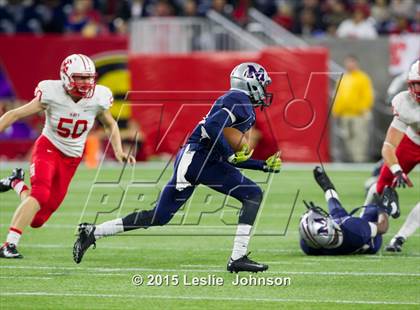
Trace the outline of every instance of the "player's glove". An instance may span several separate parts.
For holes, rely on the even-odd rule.
[[[248,160],[252,155],[254,150],[250,150],[248,145],[246,144],[242,147],[241,151],[239,151],[233,154],[227,159],[229,163],[236,164],[241,163]]]
[[[395,164],[390,168],[394,176],[393,183],[392,181],[392,186],[393,188],[397,187],[401,187],[405,188],[406,186],[411,187],[413,187],[413,184],[407,175],[402,171],[401,167],[397,164]]]
[[[280,156],[280,152],[276,152],[276,153],[268,158],[265,162],[263,169],[264,172],[270,172],[279,173],[281,168],[282,162]]]

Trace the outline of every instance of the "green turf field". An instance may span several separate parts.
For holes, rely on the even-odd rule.
[[[72,262],[72,248],[75,237],[75,226],[81,221],[103,221],[127,214],[136,209],[150,208],[171,171],[164,172],[155,166],[143,165],[123,173],[115,168],[103,169],[100,173],[82,168],[78,171],[63,205],[42,229],[26,229],[19,248],[25,258],[21,260],[0,260],[0,309],[247,309],[383,309],[394,308],[405,309],[420,309],[420,244],[419,231],[406,242],[403,254],[392,255],[382,251],[376,256],[320,257],[305,257],[298,247],[297,223],[304,209],[302,198],[324,204],[323,195],[313,180],[310,168],[285,168],[282,173],[268,179],[266,174],[253,172],[246,175],[260,182],[267,194],[250,247],[253,259],[270,264],[269,271],[257,276],[266,278],[283,277],[284,282],[290,281],[289,285],[277,286],[236,286],[232,284],[236,276],[225,271],[227,260],[230,254],[239,204],[231,199],[225,201],[223,196],[205,188],[199,188],[188,204],[173,220],[169,226],[135,231],[128,234],[99,240],[95,250],[90,249],[79,266]],[[349,211],[363,202],[363,182],[370,173],[347,167],[345,170],[327,169],[346,207]],[[386,244],[403,222],[408,212],[419,199],[420,172],[416,171],[411,177],[417,188],[400,190],[401,218],[390,222],[390,231],[385,237]],[[11,217],[18,201],[15,193],[9,192],[0,196],[0,209],[1,239],[4,240]],[[223,285],[205,286],[192,286],[193,277],[222,277]],[[145,282],[139,286],[132,285],[133,275],[141,275]],[[284,235],[298,189],[299,195],[288,229]],[[156,285],[148,286],[147,281],[153,277]],[[0,176],[5,176],[9,171],[2,169]],[[175,285],[177,277],[180,283]]]

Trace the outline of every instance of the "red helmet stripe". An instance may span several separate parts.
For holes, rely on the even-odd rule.
[[[81,55],[85,58],[88,70],[92,70],[91,66],[91,62],[89,58],[87,56],[83,55]]]
[[[82,60],[85,70],[87,70],[86,64],[84,59],[81,54],[77,54]]]

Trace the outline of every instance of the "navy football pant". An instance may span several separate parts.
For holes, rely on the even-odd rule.
[[[186,173],[185,177],[192,185],[180,191],[176,189],[176,176],[180,160],[184,150],[183,148],[178,154],[175,163],[174,174],[163,190],[158,200],[156,207],[151,210],[147,210],[133,213],[123,218],[124,231],[140,228],[146,228],[152,226],[167,224],[190,197],[197,185],[203,184],[221,193],[232,196],[242,202],[242,207],[239,219],[239,223],[253,225],[261,202],[263,197],[260,187],[251,180],[245,177],[239,170],[228,163],[214,160],[207,160],[208,153],[204,151],[196,151]]]

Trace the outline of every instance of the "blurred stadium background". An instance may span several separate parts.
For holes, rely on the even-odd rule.
[[[116,101],[113,108],[113,115],[118,118],[127,145],[135,145],[138,160],[148,160],[175,152],[187,134],[207,111],[214,98],[229,87],[228,74],[237,63],[248,60],[261,62],[272,73],[274,82],[271,88],[275,95],[273,106],[259,115],[254,137],[258,157],[264,157],[278,148],[282,149],[284,161],[303,162],[331,161],[340,162],[351,161],[343,146],[343,135],[332,118],[328,119],[328,112],[334,97],[336,86],[344,70],[343,61],[348,54],[356,55],[362,69],[371,77],[375,93],[372,119],[369,123],[367,161],[379,160],[381,145],[391,117],[388,87],[393,78],[403,74],[420,53],[420,5],[410,0],[299,0],[293,1],[273,0],[143,0],[121,1],[112,0],[36,1],[2,0],[0,6],[0,114],[31,99],[37,83],[43,79],[59,79],[59,64],[70,53],[82,53],[94,58],[98,72],[98,83],[106,85],[113,90]],[[0,158],[4,161],[28,159],[33,141],[41,131],[43,114],[14,124],[7,132],[0,134]],[[96,167],[105,147],[102,130],[98,127],[92,133],[87,146],[86,162],[89,167]],[[351,26],[363,28],[361,32],[345,31]],[[325,135],[321,136],[325,123],[329,125]],[[206,91],[201,95],[191,94],[198,91]],[[161,91],[184,91],[179,93]]]
[[[124,171],[113,163],[112,153],[106,150],[107,140],[99,124],[91,133],[86,147],[85,166],[78,171],[62,206],[43,229],[29,229],[22,242],[24,261],[2,261],[0,280],[0,305],[2,309],[103,309],[107,308],[160,309],[281,309],[363,309],[418,308],[420,303],[418,291],[420,238],[418,232],[407,243],[401,256],[381,251],[378,255],[329,258],[307,257],[299,250],[298,222],[303,209],[302,199],[323,202],[323,195],[314,182],[311,172],[314,162],[332,162],[327,168],[348,210],[358,207],[364,199],[363,185],[380,153],[382,143],[392,116],[389,100],[393,93],[406,88],[404,75],[411,63],[420,56],[420,5],[414,0],[98,0],[37,1],[0,0],[0,114],[29,101],[39,80],[58,79],[61,61],[69,54],[80,53],[90,56],[96,63],[99,83],[110,87],[116,98],[111,112],[118,121],[126,147],[135,148],[137,159],[144,162]],[[166,162],[178,149],[187,135],[208,110],[214,99],[229,88],[229,75],[233,67],[242,61],[257,61],[267,68],[273,79],[272,90],[275,100],[270,108],[259,111],[252,141],[257,157],[264,158],[280,148],[285,165],[281,174],[268,175],[250,171],[245,173],[263,185],[265,192],[270,185],[259,229],[271,236],[254,237],[251,246],[255,256],[270,265],[270,271],[260,276],[292,276],[292,287],[234,287],[228,283],[235,277],[225,272],[225,264],[230,250],[233,228],[215,217],[205,217],[201,225],[169,225],[163,229],[142,231],[103,241],[95,251],[89,251],[82,265],[75,265],[71,259],[75,227],[81,221],[102,221],[152,205],[172,169]],[[344,147],[346,139],[337,119],[329,116],[337,86],[345,70],[344,59],[353,54],[373,82],[374,102],[366,136],[366,165],[341,165],[352,160]],[[28,171],[31,148],[42,128],[44,115],[40,114],[17,122],[0,136],[0,177],[6,176],[17,165]],[[133,273],[202,276],[213,274],[224,276],[225,287],[136,287],[130,284]],[[419,198],[420,174],[418,168],[412,175],[415,188],[401,190],[402,217],[392,223],[383,243],[388,243]],[[191,211],[194,219],[209,210],[214,211],[225,198],[205,187],[199,187]],[[0,198],[0,238],[4,238],[17,202],[16,194],[11,191]],[[236,214],[229,207],[225,214],[236,223]],[[292,206],[297,189],[301,189],[296,208]],[[105,169],[91,170],[99,165],[105,154]],[[181,218],[190,210],[190,203],[174,220]],[[120,202],[124,202],[124,209],[115,209]],[[177,232],[188,237],[171,236]]]

